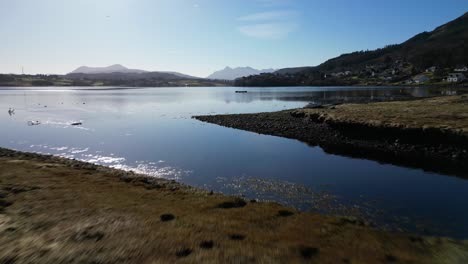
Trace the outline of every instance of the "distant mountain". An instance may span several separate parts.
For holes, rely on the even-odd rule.
[[[236,79],[236,85],[242,86],[295,85],[350,85],[374,82],[379,83],[402,81],[424,71],[428,68],[434,66],[439,70],[435,74],[439,80],[451,69],[468,63],[468,12],[462,16],[437,28],[430,32],[423,32],[400,44],[392,45],[372,51],[358,51],[333,58],[317,66],[290,68],[281,69],[270,75],[260,75]]]
[[[226,67],[223,69],[215,72],[208,76],[207,79],[231,80],[242,77],[264,73],[269,73],[274,72],[274,69],[266,69],[260,70],[249,67],[238,67],[236,68]]]
[[[198,77],[185,74],[177,72],[169,71],[159,71],[159,73],[165,73],[172,74],[179,77],[190,79],[204,79],[199,77]]]
[[[120,81],[141,80],[149,80],[153,79],[162,80],[173,80],[194,79],[192,78],[182,77],[178,75],[172,73],[166,72],[104,72],[102,73],[70,73],[64,76],[68,77],[66,78],[75,79],[100,80],[116,80]]]
[[[151,71],[153,72],[137,69],[130,69],[123,66],[119,64],[115,64],[110,66],[104,67],[94,67],[82,66],[67,74],[67,76],[71,77],[75,77],[83,78],[87,75],[94,75],[92,76],[86,76],[87,78],[92,79],[114,79],[118,78],[127,79],[143,79],[148,78],[171,79],[201,79],[197,77],[184,74],[178,72],[166,71]]]
[[[71,74],[78,73],[88,74],[107,73],[112,73],[116,72],[123,73],[142,73],[147,71],[136,69],[129,69],[119,64],[115,64],[110,66],[104,67],[94,67],[82,66],[78,68],[71,72],[70,71]]]

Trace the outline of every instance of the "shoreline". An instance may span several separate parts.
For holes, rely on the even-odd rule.
[[[468,143],[467,130],[459,131],[467,128],[451,128],[445,123],[452,121],[449,125],[460,123],[468,123],[468,118],[460,117],[468,107],[466,96],[448,96],[446,97],[436,97],[414,100],[361,104],[349,104],[318,106],[311,109],[296,109],[265,113],[201,116],[192,117],[198,120],[223,126],[250,131],[262,134],[284,137],[298,140],[313,146],[319,146],[327,153],[367,159],[385,163],[414,168],[461,177],[468,178]],[[414,114],[416,110],[422,112],[421,125],[412,126],[417,120],[410,120],[395,124],[398,114],[408,115],[406,113],[394,113],[407,108]],[[436,108],[439,104],[448,103],[443,115],[438,113],[438,109],[417,109],[432,100]],[[452,101],[447,102],[443,100],[461,100],[460,112],[452,113]],[[430,126],[423,125],[427,118],[431,118],[432,112],[435,120],[441,123]],[[364,113],[374,113],[378,109],[382,110],[373,116],[359,116],[360,119],[353,120],[354,116]],[[447,120],[451,113],[456,120]],[[385,119],[389,116],[393,118],[389,121]]]
[[[0,234],[0,245],[0,262],[24,263],[31,261],[38,263],[65,262],[79,263],[88,262],[135,262],[144,263],[181,261],[186,262],[301,262],[316,261],[320,262],[375,263],[394,261],[420,263],[454,263],[468,259],[468,241],[461,241],[440,237],[427,237],[396,233],[389,233],[375,229],[354,218],[303,213],[271,202],[245,201],[239,198],[206,191],[168,180],[160,179],[55,156],[21,152],[0,148]]]
[[[464,89],[468,89],[468,84],[453,83],[441,84],[392,84],[374,85],[370,84],[340,85],[312,85],[272,86],[238,86],[230,84],[222,84],[216,83],[216,85],[206,86],[201,86],[197,85],[193,86],[188,86],[193,88],[204,87],[224,87],[247,88],[265,88],[284,87],[288,88],[313,87],[319,87],[330,88],[335,87],[366,88],[370,87],[387,88],[430,88],[437,89],[441,88]],[[110,85],[45,85],[16,85],[0,83],[0,87],[28,88],[35,87],[43,88],[52,87],[94,87],[103,88],[107,87],[128,88],[164,88],[187,87],[187,86],[130,86]],[[224,81],[230,81],[229,79]]]

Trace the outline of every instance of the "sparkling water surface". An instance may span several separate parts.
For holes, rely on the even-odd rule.
[[[13,149],[58,155],[175,180],[204,188],[229,194],[243,195],[250,199],[270,200],[279,202],[302,210],[362,217],[382,228],[462,238],[468,238],[468,211],[465,206],[468,199],[468,180],[372,161],[327,154],[318,147],[311,147],[299,141],[238,130],[205,123],[192,119],[193,115],[266,112],[302,107],[310,102],[337,99],[347,101],[365,99],[382,100],[456,93],[451,90],[433,90],[425,88],[360,87],[307,87],[243,88],[227,87],[185,88],[82,88],[76,87],[24,88],[5,87],[0,90],[0,146]],[[15,109],[14,115],[7,112],[10,107]],[[234,93],[239,89],[249,91],[246,93]],[[71,126],[75,122],[82,122],[80,126]],[[38,120],[39,125],[30,125]]]

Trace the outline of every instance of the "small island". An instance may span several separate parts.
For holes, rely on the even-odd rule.
[[[382,162],[412,167],[464,177],[468,177],[468,154],[466,150],[468,146],[468,95],[460,95],[401,101],[353,104],[342,104],[314,105],[310,108],[287,110],[269,113],[199,116],[193,117],[199,120],[224,126],[251,131],[259,133],[297,139],[313,146],[319,146],[329,153],[374,160]]]

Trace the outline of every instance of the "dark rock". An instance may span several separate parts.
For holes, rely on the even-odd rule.
[[[7,207],[11,206],[13,204],[12,202],[1,199],[0,200],[0,210]]]
[[[409,239],[410,241],[415,243],[417,242],[422,243],[423,241],[424,240],[420,237],[414,236],[410,236]]]
[[[278,212],[278,216],[285,217],[291,216],[295,214],[294,213],[290,211],[286,210],[279,210]]]
[[[241,240],[244,240],[246,236],[245,235],[237,234],[232,234],[229,236],[231,240],[239,240],[237,241]]]
[[[176,256],[179,257],[185,257],[189,256],[192,252],[193,251],[189,248],[183,248],[176,251]]]
[[[17,194],[33,190],[40,189],[37,187],[19,186],[6,186],[8,187],[4,187],[4,190],[9,192],[13,194]]]
[[[14,227],[9,227],[5,229],[5,232],[12,233],[16,231],[17,229]]]
[[[171,214],[164,214],[160,216],[160,220],[163,222],[165,222],[170,221],[175,219],[175,216]]]
[[[206,249],[210,249],[213,248],[214,244],[215,243],[211,240],[207,241],[202,241],[200,244],[200,248]]]
[[[247,204],[244,200],[240,198],[237,198],[232,201],[227,201],[219,204],[218,207],[219,208],[229,209],[232,208],[238,208],[243,207]]]
[[[310,103],[308,104],[303,108],[308,109],[317,109],[324,108],[324,106],[322,104],[318,103]]]
[[[391,262],[396,262],[398,261],[397,257],[396,257],[392,255],[386,255],[385,257],[386,261]]]
[[[294,111],[290,112],[290,114],[292,117],[299,118],[305,117],[305,113],[301,111]]]
[[[73,236],[73,240],[77,242],[81,242],[86,240],[99,241],[104,237],[104,233],[103,233],[99,231],[94,231],[94,232],[88,229],[84,231],[76,234]]]
[[[301,256],[305,259],[309,259],[319,254],[319,249],[314,247],[302,247],[299,249]]]

